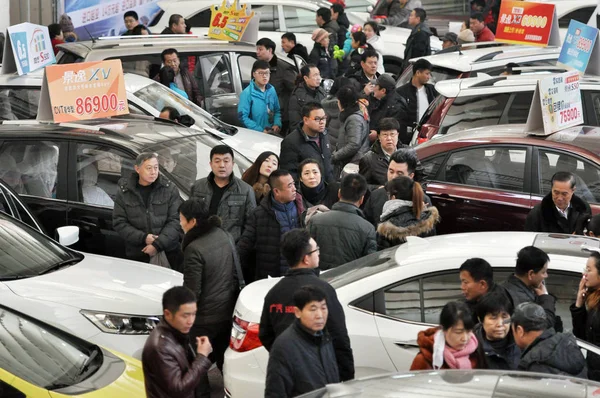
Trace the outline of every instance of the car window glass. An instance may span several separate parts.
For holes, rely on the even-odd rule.
[[[571,20],[575,20],[580,22],[584,24],[587,24],[595,10],[595,5],[590,7],[585,7],[574,10],[568,13],[559,19],[559,28],[567,29],[569,26]]]
[[[472,128],[493,125],[498,123],[510,96],[509,92],[501,94],[464,96],[456,98],[443,120],[439,130],[439,134],[445,134]]]
[[[480,187],[522,192],[524,187],[524,176],[526,156],[526,148],[498,147],[480,147],[452,153],[445,166],[445,181],[453,183]]]
[[[315,28],[316,23],[315,20],[315,12],[307,9],[287,6],[283,6],[283,10],[285,18],[286,31],[294,33],[311,33]]]
[[[189,18],[186,19],[186,24],[191,27],[193,33],[193,27],[209,27],[211,20],[211,12],[212,12],[210,8],[202,11]]]
[[[248,55],[240,55],[238,58],[238,65],[240,72],[243,89],[248,86],[252,78],[252,72],[251,74],[253,63],[257,61],[256,57]]]
[[[232,73],[228,55],[220,53],[221,54],[212,54],[199,57],[195,70],[195,76],[199,81],[202,86],[202,91],[205,97],[209,97],[221,94],[233,93],[234,91],[233,84],[231,79]]]
[[[141,115],[148,115],[148,113],[134,103],[130,101],[128,101],[128,105],[130,114]]]
[[[585,96],[589,98],[593,108],[595,116],[595,121],[600,121],[600,92],[598,91],[587,90],[587,95]],[[584,113],[585,123],[591,123],[591,114],[590,117],[586,117],[585,112]],[[586,93],[585,90],[584,93]]]
[[[433,180],[436,176],[441,165],[446,155],[441,155],[433,158],[429,158],[421,162],[424,169],[425,174],[428,178]]]
[[[35,119],[37,115],[40,95],[40,87],[21,87],[19,88],[4,88],[0,90],[0,120],[14,120]]]
[[[4,191],[4,189],[0,189],[0,212],[2,212],[10,216],[17,216],[12,213],[11,208],[8,201],[7,192]]]
[[[113,208],[113,207],[118,188],[118,180],[122,177],[128,177],[134,170],[134,161],[133,157],[126,154],[111,147],[99,144],[77,144],[77,162],[76,166],[78,194],[79,201],[83,203]]]
[[[58,64],[64,64],[79,63],[84,61],[84,59],[80,56],[75,54],[68,51],[63,51],[61,50],[57,55],[56,59]]]
[[[384,295],[386,315],[400,319],[418,322],[423,322],[421,307],[420,303],[421,297],[421,290],[419,286],[419,280],[415,280],[395,286],[384,291]]]
[[[140,54],[133,56],[123,56],[107,58],[108,59],[121,59],[124,74],[125,73],[131,73],[149,78],[153,78],[159,73],[162,63],[161,54]],[[183,64],[183,57],[180,56],[180,60]]]
[[[8,310],[0,309],[0,317],[2,321],[2,328],[0,328],[0,360],[3,369],[27,382],[42,388],[52,389],[59,385],[68,386],[81,382],[81,377],[78,373],[89,356],[87,351],[67,339],[60,336],[51,329],[22,317]]]
[[[255,5],[251,5],[251,10],[260,15],[259,26],[259,30],[264,31],[279,31],[279,21],[278,14],[277,5],[273,6],[269,5]]]
[[[5,141],[0,148],[0,179],[3,179],[16,193],[48,198],[55,198],[58,175],[59,145],[48,141]]]
[[[574,173],[576,181],[575,194],[589,202],[594,203],[600,202],[600,170],[595,166],[584,160],[565,153],[561,153],[550,151],[540,148],[538,157],[541,194],[544,196],[551,191],[551,179],[554,174],[559,171],[564,171]]]
[[[6,192],[6,195],[10,196],[15,206],[21,221],[25,223],[35,229],[43,232],[43,228],[33,217],[29,210],[24,207],[22,200],[9,192]]]
[[[533,91],[529,92],[521,92],[512,94],[513,97],[511,105],[508,110],[507,123],[511,124],[526,123],[531,105],[533,97]]]

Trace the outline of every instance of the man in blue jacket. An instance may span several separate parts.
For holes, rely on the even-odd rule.
[[[253,64],[252,71],[253,78],[249,85],[243,91],[240,96],[240,100],[238,106],[238,117],[245,127],[253,130],[278,134],[281,130],[282,122],[280,105],[275,88],[269,83],[270,75],[270,71],[269,64],[265,61],[258,60]]]

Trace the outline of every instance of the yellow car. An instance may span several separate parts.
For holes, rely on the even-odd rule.
[[[0,304],[0,398],[50,398],[54,397],[117,398],[133,398],[146,397],[141,362],[125,355],[109,351]]]

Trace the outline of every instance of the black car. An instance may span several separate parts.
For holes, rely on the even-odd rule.
[[[66,225],[79,226],[79,242],[71,248],[82,251],[125,258],[124,242],[112,228],[112,209],[120,178],[129,176],[134,170],[135,157],[143,152],[154,152],[159,155],[160,171],[177,185],[183,199],[188,199],[191,186],[196,180],[207,176],[210,172],[209,159],[210,149],[222,142],[207,133],[183,127],[177,124],[157,121],[151,118],[130,116],[117,118],[84,121],[74,124],[60,124],[26,121],[5,121],[0,127],[0,178],[18,194],[41,224],[45,233],[52,237],[56,236],[56,229]],[[234,172],[238,177],[251,163],[236,152]],[[28,221],[25,213],[22,220],[30,225],[36,221]],[[10,193],[3,196],[10,198]]]

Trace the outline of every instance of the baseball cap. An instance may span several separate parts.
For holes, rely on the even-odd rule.
[[[393,77],[389,74],[381,74],[377,79],[375,83],[377,86],[378,84],[381,89],[386,89],[386,92],[391,92],[395,87],[396,82],[395,81]]]
[[[455,33],[451,32],[447,32],[442,38],[442,42],[445,41],[449,41],[455,44],[458,44],[458,35]]]
[[[516,307],[516,309],[510,319],[503,322],[506,323],[512,323],[516,326],[522,326],[525,331],[534,331],[545,330],[547,327],[547,321],[546,314],[543,308],[539,305],[531,302],[523,303]]]

